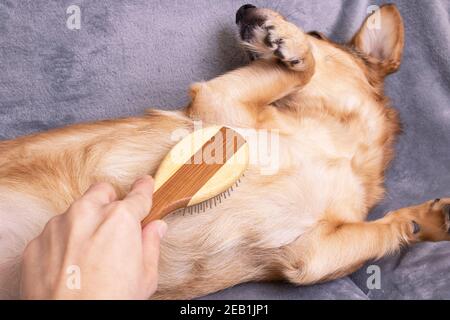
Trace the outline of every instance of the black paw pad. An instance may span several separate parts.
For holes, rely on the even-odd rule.
[[[420,232],[421,230],[420,225],[415,221],[411,222],[413,223],[413,234],[416,234]]]
[[[279,58],[282,59],[284,59],[285,58],[283,54],[280,49],[276,49],[274,52],[274,55]]]
[[[290,65],[293,67],[303,62],[304,61],[298,60],[300,59],[297,59],[290,61]]]
[[[271,48],[273,46],[272,39],[270,35],[270,34],[266,36],[264,40],[264,43],[266,46]]]

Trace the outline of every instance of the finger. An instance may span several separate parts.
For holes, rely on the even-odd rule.
[[[90,186],[83,196],[82,199],[89,201],[100,206],[106,205],[116,200],[117,199],[117,195],[115,190],[111,184],[104,182],[100,182],[94,184]]]
[[[146,277],[148,280],[149,286],[149,290],[152,291],[156,290],[156,286],[158,278],[158,266],[160,251],[160,244],[161,240],[164,236],[167,230],[167,224],[161,220],[157,220],[152,222],[145,226],[142,232],[142,236],[144,267],[146,271]],[[152,294],[153,292],[149,293]]]
[[[111,184],[103,182],[97,183],[90,186],[83,196],[72,204],[64,216],[71,227],[77,226],[77,231],[78,231],[86,236],[96,229],[99,223],[104,220],[106,211],[104,209],[105,206],[115,201],[117,197],[115,190]]]
[[[136,181],[133,185],[131,190],[129,194],[125,197],[123,201],[132,208],[134,214],[136,214],[140,221],[144,219],[149,213],[152,206],[152,196],[154,187],[154,183],[152,177],[148,176],[144,176]]]

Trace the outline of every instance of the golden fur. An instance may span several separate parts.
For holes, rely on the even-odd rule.
[[[342,46],[314,34],[307,34],[277,13],[267,9],[249,9],[241,28],[251,28],[252,36],[243,43],[258,59],[247,66],[206,82],[194,84],[190,91],[193,102],[182,111],[170,112],[151,110],[143,117],[104,121],[90,124],[81,124],[0,143],[0,296],[12,298],[17,297],[19,257],[27,242],[39,233],[45,223],[51,216],[61,213],[95,181],[111,182],[119,194],[124,195],[136,177],[149,173],[153,174],[162,158],[175,143],[171,135],[177,129],[193,130],[193,119],[200,119],[207,124],[218,124],[260,130],[279,129],[279,170],[271,175],[262,175],[258,163],[251,165],[242,184],[233,194],[231,199],[202,214],[167,217],[169,231],[162,244],[159,287],[154,299],[193,298],[246,281],[286,279],[297,284],[309,284],[336,278],[350,273],[367,261],[393,252],[402,245],[421,240],[449,240],[448,199],[432,201],[421,205],[396,211],[377,221],[365,222],[368,212],[383,196],[384,172],[393,155],[393,144],[400,128],[397,114],[383,93],[383,77],[399,69],[404,41],[402,18],[394,5],[381,7],[381,30],[371,30],[366,22],[349,44]]]

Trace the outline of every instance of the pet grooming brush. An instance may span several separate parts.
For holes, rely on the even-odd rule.
[[[192,212],[198,206],[204,210],[220,201],[222,196],[226,197],[240,178],[248,166],[249,158],[249,148],[245,139],[233,129],[227,127],[213,126],[194,131],[185,137],[171,149],[162,162],[155,176],[155,187],[153,197],[153,205],[149,215],[142,222],[143,226],[154,220],[161,219],[173,212],[185,208]]]

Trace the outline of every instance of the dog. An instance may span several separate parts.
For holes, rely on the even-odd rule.
[[[193,131],[195,119],[206,125],[223,125],[278,133],[279,167],[275,174],[263,175],[258,164],[251,163],[241,184],[228,200],[204,213],[183,216],[171,215],[164,219],[170,227],[161,247],[158,290],[152,299],[187,299],[202,296],[243,282],[285,280],[298,285],[307,285],[339,278],[352,273],[369,260],[379,258],[417,241],[450,241],[450,199],[437,199],[415,206],[394,211],[377,221],[366,222],[367,213],[383,198],[384,173],[394,155],[394,143],[400,131],[399,117],[384,94],[383,83],[386,77],[399,69],[404,45],[404,27],[400,13],[394,5],[385,5],[366,19],[350,42],[343,45],[335,43],[318,32],[305,32],[273,10],[246,5],[237,10],[236,19],[241,40],[253,61],[247,65],[206,82],[193,84],[190,89],[191,101],[186,108],[173,112],[149,110],[144,116],[75,125],[0,143],[0,295],[4,298],[17,298],[19,293],[20,256],[29,241],[38,235],[47,221],[66,210],[91,184],[103,181],[112,184],[119,195],[124,196],[136,178],[145,174],[154,174],[162,159],[176,142],[170,136],[177,129]],[[373,26],[375,14],[380,21],[379,26]]]

